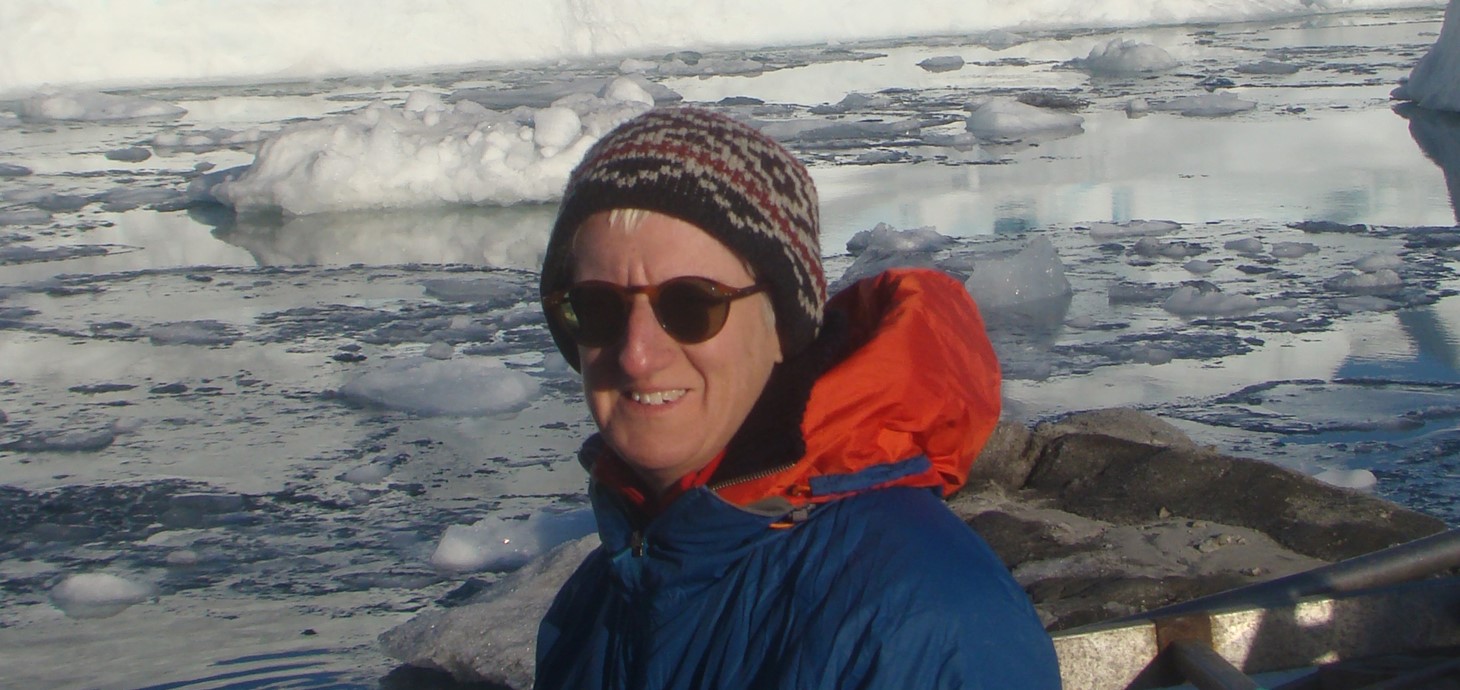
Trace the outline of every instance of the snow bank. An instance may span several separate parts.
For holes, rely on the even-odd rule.
[[[1148,0],[1116,4],[1047,0],[1012,3],[999,0],[918,0],[896,3],[868,0],[797,2],[758,0],[721,4],[684,3],[673,0],[640,0],[630,3],[588,3],[570,0],[423,3],[418,0],[375,0],[366,12],[353,0],[217,0],[201,3],[194,0],[6,0],[0,4],[0,94],[34,90],[46,85],[136,85],[172,82],[245,81],[413,71],[457,65],[535,63],[613,56],[658,55],[671,51],[773,46],[1045,28],[1114,27],[1247,20],[1394,7],[1437,6],[1432,0]]]
[[[1440,36],[1427,54],[1417,63],[1406,81],[1390,93],[1395,99],[1415,101],[1420,106],[1435,110],[1460,111],[1460,0],[1451,0],[1447,8]]]
[[[583,94],[566,96],[547,108],[494,111],[468,99],[449,105],[437,94],[417,92],[399,107],[377,102],[357,112],[292,125],[264,140],[254,162],[244,171],[226,171],[200,179],[188,192],[196,198],[210,198],[242,212],[279,211],[293,215],[349,210],[407,208],[437,205],[505,205],[556,200],[570,172],[589,147],[617,124],[651,107],[654,99],[631,79],[624,76],[602,90],[606,97]]]

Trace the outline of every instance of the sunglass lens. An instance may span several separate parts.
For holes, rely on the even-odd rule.
[[[612,287],[603,285],[579,285],[569,290],[565,304],[572,313],[566,320],[575,325],[574,337],[580,344],[590,347],[604,347],[617,341],[628,318],[624,299]]]
[[[656,312],[661,324],[670,335],[682,343],[691,344],[702,342],[715,336],[723,326],[728,314],[729,302],[714,290],[713,286],[704,281],[695,279],[677,279],[665,283],[660,290]]]

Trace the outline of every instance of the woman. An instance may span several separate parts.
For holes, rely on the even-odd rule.
[[[540,287],[551,333],[566,359],[581,372],[589,410],[600,431],[581,450],[602,543],[562,588],[539,630],[537,688],[1058,688],[1053,648],[1025,596],[987,546],[942,503],[940,495],[957,489],[999,417],[999,369],[975,306],[959,282],[931,270],[895,270],[858,283],[828,301],[820,258],[817,195],[806,169],[784,149],[748,126],[706,110],[683,108],[651,111],[620,126],[595,145],[571,176],[545,258]]]

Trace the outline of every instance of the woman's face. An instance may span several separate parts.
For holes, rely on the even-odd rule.
[[[644,294],[635,295],[626,332],[620,342],[597,348],[578,346],[588,409],[607,442],[657,492],[706,465],[727,445],[759,397],[781,353],[766,293],[759,293],[733,301],[723,329],[711,339],[690,346],[676,341],[660,327]],[[755,280],[741,260],[724,245],[693,224],[657,213],[645,213],[637,224],[610,223],[608,212],[593,214],[582,224],[574,240],[574,281],[600,280],[624,286],[657,285],[674,277],[703,276],[733,288],[749,287]]]

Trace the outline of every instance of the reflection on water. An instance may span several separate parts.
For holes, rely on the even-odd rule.
[[[1449,192],[1456,221],[1460,223],[1460,113],[1435,111],[1409,104],[1404,104],[1395,108],[1396,112],[1408,120],[1410,134],[1427,157],[1442,169]]]
[[[343,213],[285,217],[273,216],[236,216],[229,212],[194,215],[198,220],[216,226],[215,235],[225,242],[246,249],[260,266],[440,263],[534,270],[540,263],[556,209],[551,204],[507,207],[462,207],[384,212]]]

